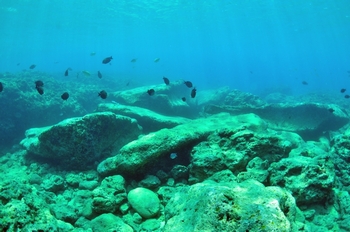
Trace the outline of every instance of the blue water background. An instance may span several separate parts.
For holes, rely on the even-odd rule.
[[[70,67],[75,71],[87,70],[93,72],[100,70],[107,78],[122,79],[130,79],[147,84],[161,83],[164,75],[171,80],[180,79],[191,80],[199,90],[227,86],[254,93],[258,93],[266,88],[287,86],[296,94],[319,91],[338,91],[341,87],[350,88],[350,77],[348,73],[350,69],[350,5],[348,0],[295,0],[291,1],[255,0],[245,1],[239,0],[192,0],[165,1],[147,0],[142,1],[130,0],[65,0],[0,0],[1,35],[0,40],[0,72],[15,72],[27,69],[32,64],[37,64],[36,70],[48,72],[62,77],[65,70]],[[111,65],[102,65],[102,59],[112,55],[114,59]],[[136,63],[129,62],[132,58],[138,58]],[[307,81],[309,86],[302,85],[301,81]],[[158,63],[152,62],[157,58],[161,58]],[[90,52],[96,52],[96,56],[90,56]]]

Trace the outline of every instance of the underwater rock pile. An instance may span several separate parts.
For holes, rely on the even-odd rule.
[[[124,144],[137,138],[141,131],[136,120],[123,116],[116,115],[110,112],[103,112],[90,114],[80,118],[75,118],[67,119],[53,126],[41,128],[35,128],[29,129],[26,133],[26,137],[20,144],[25,147],[32,156],[42,158],[61,166],[66,170],[72,169],[77,170],[86,170],[92,167],[95,162],[109,156],[113,151],[118,149]]]
[[[229,95],[223,88],[218,97],[208,98],[203,102],[219,103],[221,98],[226,105],[212,105],[206,109],[206,117],[191,119],[183,117],[165,116],[159,111],[142,108],[147,101],[133,91],[115,94],[124,100],[123,104],[115,103],[100,104],[96,113],[88,114],[83,117],[67,119],[53,126],[29,129],[21,144],[26,149],[0,156],[0,169],[2,176],[0,183],[0,231],[70,231],[74,232],[91,231],[147,231],[162,232],[197,231],[350,231],[349,159],[350,143],[349,128],[330,133],[330,130],[337,130],[348,122],[347,113],[336,106],[312,103],[276,105],[268,104],[255,97],[235,91]],[[177,89],[165,86],[163,91],[174,91],[175,97]],[[152,98],[163,93],[161,87]],[[168,103],[154,107],[163,107],[171,101],[168,97]],[[301,132],[310,131],[311,136]]]
[[[203,119],[194,120],[189,123],[181,125],[171,129],[163,129],[153,133],[144,136],[126,145],[114,156],[107,159],[100,163],[97,169],[102,176],[113,174],[120,174],[133,175],[142,172],[147,166],[147,164],[151,163],[162,157],[167,156],[171,153],[186,147],[190,147],[204,140],[212,133],[217,130],[229,127],[236,128],[245,128],[258,131],[262,131],[266,129],[266,125],[258,116],[251,114],[232,117],[224,113]]]

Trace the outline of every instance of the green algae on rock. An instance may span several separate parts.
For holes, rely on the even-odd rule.
[[[42,128],[33,128],[26,131],[26,138],[22,140],[21,144],[27,149],[29,153],[35,157],[40,157],[61,166],[64,169],[86,170],[97,162],[109,156],[111,152],[119,148],[126,143],[136,139],[141,132],[138,125],[135,120],[128,117],[116,115],[110,112],[88,114],[80,118],[75,118],[67,119],[53,126]]]
[[[248,130],[264,132],[267,128],[266,123],[257,116],[253,114],[249,114],[232,117],[227,113],[223,113],[206,118],[197,119],[185,124],[177,126],[171,129],[163,129],[153,133],[148,134],[134,141],[127,144],[121,148],[118,154],[103,161],[98,166],[98,172],[103,176],[115,174],[133,174],[141,172],[142,168],[154,161],[161,156],[167,155],[174,151],[184,147],[191,147],[200,142],[206,140],[209,135],[219,129],[232,128],[241,128],[241,130],[250,129]]]

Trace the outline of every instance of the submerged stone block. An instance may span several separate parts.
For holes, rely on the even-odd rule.
[[[95,163],[109,156],[113,151],[118,149],[125,144],[137,138],[141,131],[135,119],[106,112],[102,113],[97,113],[89,114],[83,117],[67,119],[55,125],[43,128],[34,128],[27,130],[25,139],[20,143],[26,148],[29,153],[35,157],[44,159],[52,164],[59,165],[65,169],[71,169],[82,170],[93,167]]]

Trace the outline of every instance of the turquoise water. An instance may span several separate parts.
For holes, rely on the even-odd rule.
[[[63,73],[69,66],[74,70],[98,70],[117,79],[122,77],[126,77],[148,83],[158,83],[162,76],[167,76],[173,79],[190,79],[195,82],[197,87],[202,89],[227,85],[245,91],[258,93],[264,88],[283,86],[289,86],[295,94],[313,91],[332,91],[349,86],[350,54],[350,5],[347,0],[281,1],[212,1],[134,1],[130,0],[88,1],[81,0],[71,1],[59,1],[1,0],[0,5],[1,36],[0,41],[0,72],[13,72],[27,69],[32,64],[37,64],[36,70],[52,73]],[[114,59],[111,65],[103,65],[100,60],[112,55]],[[309,82],[307,88],[301,84],[302,80]],[[132,58],[137,58],[137,63],[130,62]],[[152,61],[157,58],[161,58],[157,64]],[[96,56],[90,56],[90,52],[95,52]]]
[[[155,232],[204,231],[349,231],[350,174],[349,170],[350,150],[349,108],[350,104],[350,5],[348,0],[174,0],[168,1],[102,0],[0,0],[0,231],[123,231],[151,231]],[[104,65],[103,60],[111,56],[111,62]],[[162,82],[166,76],[171,83]]]

